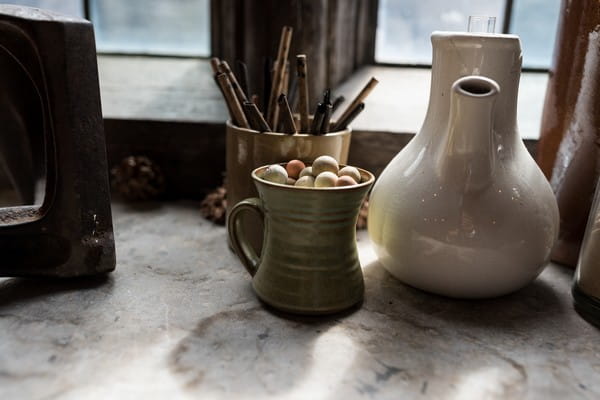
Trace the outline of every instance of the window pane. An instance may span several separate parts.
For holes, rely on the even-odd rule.
[[[473,15],[496,16],[496,32],[500,32],[502,29],[505,0],[490,0],[473,2],[473,0],[408,0],[404,1],[394,0],[380,0],[378,22],[376,46],[376,61],[381,62],[412,64],[431,64],[431,52],[430,33],[435,30],[460,31],[467,31],[468,25],[468,16]]]
[[[201,56],[207,56],[210,52],[209,27],[209,0],[90,0],[90,15],[95,27],[98,51],[113,52],[163,54]]]
[[[547,68],[550,66],[560,8],[560,0],[514,0],[511,24],[511,32],[520,36],[523,49],[523,65],[526,67],[536,67]]]
[[[40,8],[72,16],[83,17],[83,0],[10,0],[6,3]]]

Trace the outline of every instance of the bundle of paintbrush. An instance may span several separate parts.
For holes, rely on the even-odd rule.
[[[342,95],[332,101],[330,89],[325,90],[322,99],[317,105],[311,122],[309,111],[308,70],[306,54],[296,55],[296,74],[291,74],[288,58],[292,35],[292,28],[286,25],[282,30],[276,61],[266,59],[264,65],[264,79],[262,99],[256,94],[250,95],[248,89],[248,73],[245,63],[236,61],[236,76],[227,63],[216,58],[210,59],[215,79],[225,99],[232,122],[239,127],[265,132],[275,131],[290,134],[302,133],[306,134],[321,135],[346,129],[365,107],[364,100],[379,82],[373,77],[344,111],[340,115],[336,123],[332,123],[331,118],[336,109],[345,101]],[[262,100],[262,111],[259,107],[259,100]],[[296,109],[298,117],[294,117]]]

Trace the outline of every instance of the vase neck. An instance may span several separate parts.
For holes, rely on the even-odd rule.
[[[444,32],[434,32],[431,37],[433,48],[432,77],[430,99],[427,114],[422,131],[430,134],[438,132],[447,126],[450,113],[450,94],[453,83],[459,78],[470,75],[484,76],[493,79],[503,91],[497,96],[496,102],[494,124],[493,129],[506,141],[503,145],[510,145],[511,139],[519,139],[516,130],[516,122],[517,100],[522,56],[520,42],[517,36],[511,35],[479,34]]]
[[[444,136],[440,137],[437,155],[437,166],[438,176],[448,185],[464,191],[479,190],[486,187],[492,182],[495,165],[495,141],[493,136],[494,106],[500,91],[497,83],[488,78],[476,76],[467,76],[456,81],[451,87],[450,114],[447,128]]]

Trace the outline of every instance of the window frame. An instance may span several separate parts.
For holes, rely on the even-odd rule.
[[[202,198],[204,191],[219,184],[224,167],[224,120],[216,120],[215,114],[198,113],[176,118],[139,113],[140,108],[132,105],[126,105],[127,110],[119,115],[105,114],[105,122],[109,160],[112,166],[127,154],[146,154],[162,165],[170,166],[164,171],[172,184],[173,197]],[[211,0],[210,8],[211,55],[233,60],[247,55],[256,56],[252,51],[244,48],[244,44],[252,42],[252,37],[246,43],[238,38],[245,33],[243,24],[236,24],[244,18],[254,21],[255,15],[242,15],[250,6],[246,5],[246,9],[235,0]],[[391,130],[361,129],[358,125],[353,134],[353,145],[350,157],[354,164],[367,166],[374,171],[380,171],[394,155],[408,143],[416,132],[403,129],[395,123]],[[375,37],[377,24],[372,21],[359,28],[366,38],[359,52],[361,56],[353,58],[353,67],[338,75],[340,80],[331,84],[332,88],[339,90],[342,82],[356,81],[349,91],[357,92],[365,79],[354,79],[371,66],[392,66],[400,74],[409,69],[431,70],[431,65],[409,65],[378,63],[375,59]],[[190,60],[196,60],[198,67],[205,69],[201,76],[210,77],[210,69],[207,57],[98,52],[99,58],[106,57],[120,58],[124,64],[133,64],[134,59],[142,57],[155,60],[145,64],[160,62],[168,63],[170,58],[178,65],[183,65]],[[114,81],[105,87],[106,91],[115,90],[112,99],[123,98],[119,94],[128,92],[132,89],[124,77],[113,75]],[[377,21],[379,0],[356,0],[356,4],[367,4],[370,8],[370,17]],[[221,99],[217,89],[210,81],[203,93],[211,99]],[[537,142],[536,138],[524,138],[525,145],[534,153]],[[223,11],[213,7],[215,3],[227,8],[226,18],[222,19]],[[172,86],[201,87],[187,81],[185,85],[175,82]],[[189,95],[182,95],[180,100],[192,103],[195,99]],[[288,20],[279,20],[271,23],[278,29]],[[544,69],[524,69],[524,72],[548,72]],[[503,31],[510,29],[510,23],[503,22]],[[363,155],[375,153],[379,156],[366,159]],[[346,0],[321,0],[341,3]],[[196,171],[212,171],[208,174],[201,174]],[[513,0],[507,0],[507,4],[512,8]],[[89,6],[90,0],[82,0]],[[170,66],[164,72],[175,69]],[[183,167],[181,159],[188,163]],[[188,185],[193,181],[200,185]],[[185,142],[188,146],[179,146]]]
[[[215,2],[211,0],[210,9],[210,37],[211,45],[210,54],[206,56],[199,55],[163,54],[139,52],[111,51],[98,51],[98,54],[109,55],[119,55],[144,56],[166,58],[199,59],[208,59],[212,57],[217,47],[222,46],[214,40],[213,36],[218,28],[213,28],[213,25],[218,24],[218,18],[221,14],[214,12]],[[431,64],[413,63],[404,63],[382,62],[376,60],[375,54],[376,31],[377,23],[372,26],[373,31],[371,34],[375,38],[372,42],[373,48],[369,50],[373,55],[372,60],[372,65],[409,68],[431,68]],[[514,0],[505,0],[502,29],[501,33],[506,34],[510,33],[514,8]],[[90,0],[81,0],[83,5],[84,18],[91,21],[91,7]],[[538,67],[523,67],[522,72],[548,72],[550,68]],[[373,0],[373,5],[376,16],[379,6],[379,0]]]

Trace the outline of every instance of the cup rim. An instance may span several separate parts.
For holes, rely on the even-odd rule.
[[[320,192],[325,191],[338,191],[359,190],[372,184],[375,180],[374,174],[362,168],[356,167],[361,174],[361,178],[364,175],[368,176],[368,180],[364,181],[352,186],[328,187],[310,187],[294,186],[267,181],[257,176],[257,172],[262,169],[274,164],[267,164],[254,169],[251,174],[253,180],[262,184],[289,190],[299,190]],[[349,165],[345,164],[339,164],[340,169]],[[283,166],[288,163],[273,163]]]
[[[320,137],[333,137],[347,135],[352,133],[352,129],[350,125],[346,129],[327,133],[322,135],[315,135],[308,133],[301,133],[291,134],[279,132],[263,132],[251,129],[240,127],[232,123],[231,119],[226,120],[226,126],[234,129],[252,134],[267,135],[267,136],[284,137],[302,138],[313,137],[315,138]]]

